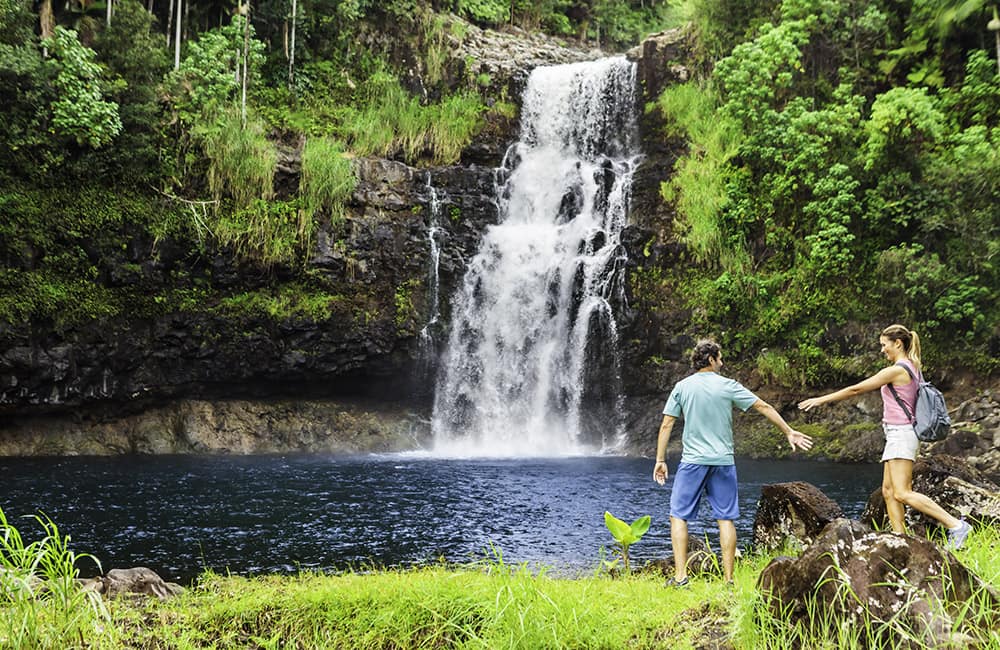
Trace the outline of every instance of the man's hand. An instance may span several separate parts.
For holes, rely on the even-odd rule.
[[[811,437],[798,431],[793,429],[786,434],[787,439],[793,450],[799,448],[803,450],[807,450],[811,448],[813,444]]]
[[[668,474],[667,464],[663,461],[657,461],[654,467],[653,476],[654,481],[660,485],[664,485]]]

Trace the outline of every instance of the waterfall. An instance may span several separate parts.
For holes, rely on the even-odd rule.
[[[439,290],[440,276],[439,272],[440,260],[440,245],[438,241],[441,232],[440,223],[441,202],[437,189],[433,186],[431,177],[428,172],[426,186],[428,194],[428,243],[430,263],[428,275],[428,319],[420,333],[420,339],[423,356],[428,360],[435,354],[434,331],[440,320]]]
[[[624,305],[625,252],[619,238],[627,216],[632,176],[640,158],[635,125],[635,66],[621,56],[593,62],[538,68],[531,73],[524,91],[520,140],[509,149],[497,176],[496,194],[500,223],[488,229],[451,303],[451,328],[438,372],[432,426],[435,453],[462,456],[547,456],[594,452],[613,447],[623,437],[616,314]]]

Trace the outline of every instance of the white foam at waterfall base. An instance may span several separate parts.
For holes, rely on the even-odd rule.
[[[619,239],[627,214],[632,174],[640,156],[635,147],[635,67],[621,57],[594,62],[541,68],[531,74],[524,94],[521,137],[505,159],[514,164],[496,188],[501,223],[488,229],[452,302],[451,328],[437,378],[432,429],[435,455],[462,457],[559,456],[599,452],[620,443],[622,436],[616,309],[624,304],[624,252]],[[589,363],[607,370],[598,387],[586,385]],[[595,415],[603,424],[599,437],[584,430],[584,413]],[[616,397],[602,406],[585,402],[596,388]]]

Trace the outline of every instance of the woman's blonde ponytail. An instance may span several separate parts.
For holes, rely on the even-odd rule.
[[[887,327],[882,331],[881,335],[891,340],[898,340],[902,342],[904,351],[905,351],[909,360],[914,363],[917,369],[920,369],[922,365],[920,357],[920,343],[919,338],[916,332],[909,330],[904,326],[898,324],[894,324]]]
[[[907,353],[908,358],[912,361],[917,368],[921,369],[922,365],[921,358],[921,350],[919,337],[916,331],[910,330],[911,339],[911,343]]]

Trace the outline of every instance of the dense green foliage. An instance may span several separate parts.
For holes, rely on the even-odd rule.
[[[643,33],[690,21],[696,60],[694,79],[666,91],[655,104],[667,124],[662,138],[686,149],[662,195],[679,213],[676,231],[688,255],[682,268],[643,267],[632,278],[638,304],[691,311],[690,330],[718,333],[735,353],[755,356],[760,374],[788,384],[838,382],[863,367],[851,352],[880,325],[899,320],[923,333],[933,365],[962,364],[993,372],[998,329],[1000,83],[986,26],[988,5],[983,1],[731,0],[302,0],[293,11],[289,0],[263,0],[249,6],[249,22],[230,6],[193,1],[183,14],[177,70],[172,64],[176,19],[167,3],[116,2],[110,23],[91,6],[53,5],[54,29],[43,43],[37,7],[23,0],[0,0],[0,146],[0,321],[65,324],[124,313],[149,314],[196,304],[209,312],[242,291],[260,292],[259,307],[289,279],[322,295],[339,295],[343,289],[301,277],[318,220],[339,226],[355,184],[352,156],[385,156],[416,166],[455,163],[464,147],[495,120],[510,120],[516,110],[491,77],[452,52],[472,28],[455,15],[485,28],[510,24],[617,48],[633,45]],[[170,290],[152,287],[139,248],[156,254],[162,247],[192,261],[223,252],[271,278],[264,284],[218,291],[194,270]],[[289,150],[302,165],[298,184],[281,184],[278,152]],[[954,342],[964,350],[961,360],[947,353]],[[411,310],[395,307],[399,327]],[[351,260],[340,239],[336,253]]]
[[[52,6],[55,28],[44,42],[38,35],[42,19],[25,0],[0,0],[0,95],[6,115],[0,126],[0,291],[0,321],[20,326],[37,321],[60,328],[88,320],[192,308],[208,313],[246,293],[215,289],[206,273],[195,268],[176,277],[174,287],[157,286],[145,261],[161,265],[160,248],[192,261],[220,253],[265,273],[301,274],[318,220],[341,221],[356,182],[351,157],[390,156],[414,165],[451,164],[492,115],[511,117],[505,96],[487,96],[488,80],[454,73],[468,66],[449,52],[448,37],[462,37],[465,24],[433,11],[427,2],[374,3],[360,0],[299,3],[295,19],[297,68],[291,69],[288,35],[291,5],[283,0],[249,6],[250,21],[220,4],[193,3],[185,9],[177,67],[172,66],[176,19],[167,3],[147,6],[135,0],[116,1],[111,20],[83,5]],[[408,71],[399,51],[377,38],[386,21],[401,23],[409,34],[404,45],[417,53],[427,93],[415,93],[402,82]],[[269,315],[268,296],[288,290],[274,275],[264,289],[251,277],[247,290],[259,298],[241,302]],[[276,176],[282,147],[302,164],[298,184],[282,185]],[[290,305],[308,302],[311,291],[330,291],[312,279],[288,287],[313,287]]]
[[[700,25],[713,37],[702,44],[715,53],[727,41],[732,47],[700,78],[665,91],[656,106],[669,124],[665,136],[687,140],[689,149],[662,193],[680,212],[682,238],[701,269],[693,274],[664,281],[684,293],[698,329],[721,332],[735,351],[773,349],[760,358],[761,369],[791,368],[782,379],[788,383],[842,381],[849,359],[838,357],[825,333],[849,323],[871,324],[871,341],[882,326],[899,321],[922,333],[934,365],[972,364],[989,371],[996,365],[987,348],[1000,337],[997,292],[1000,276],[994,253],[1000,238],[997,143],[1000,138],[1000,75],[984,47],[985,3],[969,2],[856,3],[789,0],[744,6],[733,0],[695,3],[711,17]]]

